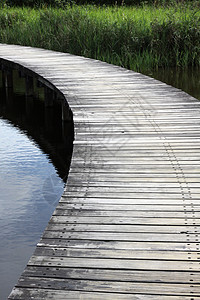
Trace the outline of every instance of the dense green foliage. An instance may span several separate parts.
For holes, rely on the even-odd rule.
[[[105,7],[99,7],[88,5],[83,6],[69,5],[64,8],[60,8],[44,7],[39,9],[31,8],[7,8],[5,7],[0,10],[0,42],[34,46],[72,53],[98,59],[129,68],[135,70],[142,71],[155,68],[161,66],[200,66],[200,13],[198,5],[190,4],[180,4],[166,7],[162,6],[155,7],[147,5],[140,7],[129,7],[123,6]]]
[[[32,6],[30,7],[37,6],[56,6],[56,7],[65,5],[70,4],[80,4],[105,5],[119,5],[117,6],[126,5],[141,5],[145,4],[158,5],[164,5],[175,4],[181,2],[193,2],[191,1],[198,3],[200,2],[199,0],[0,0],[0,3],[2,3],[6,4],[10,6]]]

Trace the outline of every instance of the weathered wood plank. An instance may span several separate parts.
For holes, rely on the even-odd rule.
[[[152,204],[148,203],[142,204],[138,201],[138,203],[128,204],[125,205],[121,204],[121,205],[97,203],[92,204],[92,203],[86,204],[88,203],[81,204],[69,203],[61,202],[57,207],[57,209],[69,210],[73,209],[78,210],[85,210],[106,211],[128,211],[126,212],[132,211],[136,212],[137,211],[161,211],[184,212],[182,211],[193,212],[195,209],[195,213],[200,211],[200,205],[192,204],[194,205],[189,204],[185,205],[184,203],[178,205],[172,204],[166,205],[157,203],[156,206]]]
[[[77,208],[71,209],[62,209],[56,208],[55,212],[54,210],[53,216],[68,216],[95,217],[101,217],[99,216],[106,217],[118,217],[123,218],[124,214],[126,217],[139,218],[184,218],[184,217],[188,218],[192,218],[195,220],[200,217],[200,212],[190,211],[189,212],[185,211],[180,212],[174,211],[151,211],[147,209],[145,210],[147,211],[134,211],[118,210],[114,211],[100,210],[99,211],[93,210],[75,209]]]
[[[167,219],[167,217],[163,217],[159,216],[159,218],[145,216],[140,218],[138,216],[133,218],[134,217],[121,217],[119,218],[107,216],[90,216],[89,220],[87,216],[81,216],[77,215],[73,216],[69,215],[63,216],[65,215],[56,215],[51,218],[51,222],[55,224],[61,224],[59,223],[68,224],[84,224],[113,225],[132,225],[130,226],[139,225],[158,225],[156,226],[166,225],[170,226],[171,225],[183,225],[181,226],[187,225],[185,224],[199,226],[200,224],[200,219],[198,218],[192,217],[194,216],[188,217],[187,215],[179,218],[176,216],[172,218],[170,215]]]
[[[175,234],[167,233],[145,233],[141,232],[137,233],[131,233],[127,232],[126,234],[118,232],[100,232],[99,230],[98,234],[95,232],[80,232],[74,231],[68,232],[62,231],[64,232],[50,231],[45,231],[43,235],[44,238],[48,238],[67,239],[97,240],[114,241],[149,241],[166,242],[170,241],[179,242],[187,242],[189,236],[190,241],[192,242],[199,241],[198,237],[198,233],[189,233],[179,234],[173,233]]]
[[[36,266],[59,267],[84,268],[112,269],[143,270],[150,270],[173,271],[180,271],[182,270],[190,272],[192,270],[198,273],[199,269],[199,261],[172,261],[146,260],[142,259],[142,260],[137,259],[133,260],[127,259],[106,259],[100,258],[102,259],[96,258],[95,259],[84,257],[85,258],[73,257],[60,257],[62,258],[51,256],[35,256],[33,255],[30,259],[28,263],[29,266]]]
[[[21,299],[26,300],[34,299],[35,300],[47,299],[65,300],[72,299],[95,300],[93,299],[100,300],[104,299],[109,300],[117,299],[115,300],[148,300],[146,299],[153,300],[199,300],[200,296],[195,296],[195,299],[190,296],[182,296],[184,295],[179,296],[167,295],[168,296],[162,295],[156,295],[144,294],[146,295],[138,294],[134,294],[136,295],[130,294],[104,293],[77,291],[63,291],[65,290],[59,291],[50,289],[24,288],[15,288],[12,292],[9,298],[15,300]]]
[[[184,242],[153,242],[147,241],[143,242],[135,241],[128,242],[124,241],[108,241],[88,240],[58,239],[42,238],[38,244],[38,247],[44,246],[47,247],[54,247],[59,248],[66,247],[84,249],[118,249],[137,250],[141,250],[139,251],[146,250],[165,251],[169,250],[170,251],[184,251],[188,252],[195,251],[200,251],[199,243],[190,241]]]
[[[92,232],[92,231],[96,232],[100,231],[105,232],[126,232],[124,233],[132,232],[136,232],[165,233],[169,233],[169,229],[171,234],[187,234],[194,233],[194,226],[189,225],[185,226],[164,225],[154,225],[154,226],[139,224],[141,225],[116,225],[112,224],[108,225],[100,224],[82,224],[78,223],[74,224],[65,223],[63,224],[58,223],[50,222],[45,230],[50,231],[55,231],[66,232],[77,231],[82,232],[80,231],[88,232],[86,231]],[[195,226],[195,233],[200,233],[200,226],[199,225]]]
[[[200,284],[172,284],[174,283],[167,284],[155,283],[131,282],[127,282],[103,281],[66,279],[28,277],[21,277],[17,285],[21,287],[36,288],[48,289],[63,290],[67,290],[71,291],[75,290],[79,291],[80,290],[85,291],[114,293],[129,294],[133,294],[160,295],[160,291],[163,291],[163,295],[165,295],[190,296],[189,289],[192,289],[193,296],[198,296],[200,293]]]
[[[57,268],[53,268],[37,266],[36,267],[28,266],[23,273],[23,277],[35,277],[52,278],[75,279],[87,279],[107,281],[130,281],[130,278],[134,278],[134,282],[144,282],[144,277],[146,282],[172,283],[182,283],[199,284],[199,273],[194,271],[190,272],[183,271],[179,272],[162,271],[126,270],[112,270],[104,269],[102,273],[102,269],[72,268],[62,268],[64,267]]]
[[[190,259],[191,261],[195,261],[200,258],[198,252],[194,252],[174,251],[167,251],[158,250],[160,251],[150,250],[122,250],[114,249],[116,250],[98,249],[76,249],[68,247],[69,248],[43,247],[39,247],[34,251],[34,256],[49,256],[62,257],[95,258],[103,258],[136,259],[141,259],[164,260],[174,260],[176,261],[181,260],[181,261]]]

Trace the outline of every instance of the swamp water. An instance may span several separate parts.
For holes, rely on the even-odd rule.
[[[151,77],[152,77],[182,90],[194,97],[200,100],[200,67],[199,69],[195,69],[189,68],[185,70],[183,70],[175,68],[167,68],[163,69],[158,69],[153,72],[145,74]]]
[[[0,300],[6,299],[11,290],[17,281],[34,250],[37,243],[47,224],[64,189],[64,183],[69,167],[72,149],[72,124],[68,124],[64,129],[60,116],[61,112],[59,106],[52,109],[45,109],[44,104],[41,100],[26,99],[23,95],[13,95],[8,90],[6,95],[1,88],[0,93],[0,229]],[[193,70],[181,71],[173,69],[166,69],[157,71],[148,75],[185,91],[200,100],[200,78],[198,70]],[[15,90],[18,94],[24,88],[24,82],[15,75]]]
[[[39,240],[64,190],[64,184],[67,176],[71,158],[72,147],[73,125],[68,123],[63,124],[61,120],[61,109],[59,105],[52,108],[45,109],[43,100],[27,98],[22,95],[13,94],[10,90],[4,91],[0,88],[0,229],[0,300],[5,300],[8,296],[23,271]]]

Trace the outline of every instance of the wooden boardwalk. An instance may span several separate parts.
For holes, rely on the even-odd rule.
[[[0,45],[0,57],[16,63],[33,71],[49,81],[63,93],[73,113],[75,128],[75,137],[73,157],[66,189],[37,247],[26,268],[8,299],[72,299],[191,300],[200,299],[200,250],[199,246],[200,216],[200,107],[199,101],[179,90],[140,74],[101,62],[72,55],[27,47]]]

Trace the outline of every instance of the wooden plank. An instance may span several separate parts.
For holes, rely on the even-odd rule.
[[[63,290],[67,290],[71,291],[75,290],[79,291],[80,290],[85,291],[115,293],[133,294],[160,295],[160,291],[162,290],[164,295],[171,295],[171,294],[179,296],[183,295],[186,296],[192,295],[187,291],[192,291],[193,296],[199,296],[200,292],[200,284],[177,284],[169,283],[171,284],[152,283],[122,282],[109,281],[105,283],[101,281],[87,280],[56,279],[56,278],[50,279],[52,278],[21,277],[17,285],[21,287],[36,288],[48,289]]]
[[[77,190],[71,191],[66,190],[65,192],[65,196],[69,197],[71,195],[74,199],[74,197],[81,198],[99,198],[104,197],[102,198],[125,199],[132,199],[130,198],[139,199],[143,198],[156,199],[169,199],[169,197],[172,199],[180,199],[181,196],[183,200],[184,198],[188,199],[189,198],[191,194],[189,192],[188,188],[183,189],[183,191],[181,191],[181,187],[179,193],[178,191],[174,192],[172,190],[171,194],[170,192],[167,193],[163,191],[163,192],[159,190],[157,192],[153,192],[147,189],[143,191],[140,192],[140,193],[136,191],[131,193],[124,192],[118,193],[113,193],[112,191],[108,192],[103,192],[101,188],[99,191],[87,191],[87,189],[85,189],[85,191],[78,190],[78,187]],[[193,197],[189,199],[199,199],[199,193],[194,193],[193,191],[192,196]],[[123,199],[122,202],[123,204]]]
[[[128,250],[126,249],[122,250],[114,249],[116,250],[102,249],[76,249],[68,247],[67,248],[45,247],[37,247],[34,253],[34,256],[47,256],[62,257],[95,258],[113,258],[118,259],[116,258],[123,259],[140,259],[163,260],[170,260],[174,261],[183,260],[187,261],[188,260],[195,261],[200,258],[199,252],[195,252],[175,251],[170,251],[164,250],[166,251],[158,250],[160,251],[150,250]]]
[[[145,210],[147,211],[134,211],[118,210],[114,211],[100,210],[99,211],[93,210],[75,209],[77,208],[71,209],[62,209],[56,208],[56,209],[53,214],[53,216],[71,216],[92,217],[118,217],[123,218],[124,214],[126,217],[139,218],[190,218],[195,221],[197,220],[195,219],[200,217],[200,212],[192,211],[181,211],[183,212],[177,211],[151,211],[147,209]],[[129,221],[131,221],[130,218]]]
[[[73,291],[67,291],[63,290],[61,291],[49,289],[25,288],[15,288],[10,295],[9,299],[17,300],[19,299],[28,300],[32,299],[36,300],[40,300],[44,298],[49,299],[64,300],[68,299],[72,299],[95,300],[93,299],[100,300],[104,299],[109,300],[117,299],[115,300],[142,300],[146,299],[153,300],[199,300],[200,296],[195,296],[195,299],[190,296],[186,296],[182,295],[180,296],[166,295],[168,296],[162,295],[150,295],[134,294],[136,295],[131,294],[103,293],[95,292]]]
[[[90,182],[89,185],[87,181],[83,182],[84,181],[80,181],[79,186],[77,182],[68,183],[67,189],[71,189],[76,188],[81,185],[82,188],[86,187],[87,189],[91,188],[102,187],[103,190],[115,189],[121,191],[119,190],[126,191],[135,191],[135,189],[139,190],[141,187],[146,188],[152,189],[154,188],[158,188],[162,190],[164,188],[170,188],[175,190],[175,191],[180,188],[180,184],[183,188],[188,188],[197,193],[198,191],[199,186],[200,182],[192,183],[188,183],[186,180],[181,182],[178,181],[173,183],[169,182],[164,182],[166,183],[160,182],[139,182],[140,183],[134,182],[125,183],[124,181],[120,183],[115,183],[107,181],[105,181],[102,183],[97,181],[95,182]]]
[[[177,183],[177,177],[172,174],[157,174],[157,176],[151,177],[150,175],[146,174],[142,174],[138,173],[140,174],[130,174],[132,175],[127,174],[123,174],[123,182],[127,184],[128,183],[132,183],[132,185],[136,183],[142,185],[148,182],[150,182],[150,184],[157,183]],[[93,183],[99,184],[104,183],[111,183],[109,184],[121,182],[120,181],[122,175],[120,174],[114,174],[110,175],[104,173],[103,176],[95,173],[93,173],[93,175],[90,181],[91,185]],[[69,184],[72,183],[81,182],[83,185],[87,183],[84,172],[82,175],[82,173],[77,174],[70,172],[68,179]],[[185,178],[179,178],[178,182],[181,183],[195,183],[199,184],[200,180],[200,178],[194,175],[192,176],[188,176]]]
[[[168,205],[177,206],[182,205],[182,207],[195,206],[199,206],[200,204],[199,199],[197,198],[191,200],[190,197],[182,199],[184,198],[166,199],[166,197],[163,204],[163,198],[139,198],[133,197],[135,198],[115,198],[91,197],[74,197],[62,196],[61,200],[60,198],[60,203],[79,205],[77,204],[84,204],[82,205],[89,204],[105,204],[116,206],[121,205],[123,202],[123,205],[147,205],[163,205]]]
[[[164,211],[181,212],[193,212],[195,209],[195,213],[200,212],[200,205],[193,204],[191,207],[191,204],[184,205],[184,203],[177,205],[173,204],[166,205],[157,203],[156,206],[153,204],[148,203],[142,204],[138,201],[137,203],[127,204],[126,205],[122,204],[121,205],[97,203],[92,204],[92,203],[86,204],[88,203],[80,204],[70,203],[60,202],[57,207],[57,209],[68,210],[74,209],[77,210],[85,210],[106,211],[128,211],[126,212],[135,211],[133,212],[140,211],[161,211],[166,212]]]
[[[57,268],[53,268],[37,266],[36,267],[28,266],[23,273],[23,277],[35,277],[52,278],[75,279],[89,279],[105,281],[130,281],[130,278],[134,278],[134,282],[144,282],[144,277],[146,282],[172,283],[182,283],[199,284],[199,273],[194,271],[190,272],[181,271],[181,272],[160,271],[156,271],[132,270],[110,270],[104,269],[102,273],[102,269],[72,268],[62,268],[64,267]]]
[[[98,232],[98,231],[105,232],[122,232],[126,233],[133,232],[137,232],[164,233],[168,233],[175,234],[173,233],[180,234],[189,234],[200,233],[200,225],[194,227],[194,226],[189,225],[185,226],[161,225],[157,226],[157,225],[152,226],[148,225],[116,225],[110,224],[112,225],[96,224],[78,224],[80,223],[72,224],[66,223],[68,224],[66,224],[50,222],[45,230],[50,231],[54,230],[52,231],[66,232],[77,231],[82,232],[80,231],[88,232],[86,231],[93,232],[91,231]]]
[[[112,225],[96,224],[68,224],[70,223],[65,224],[59,223],[56,224],[52,222],[50,223],[49,223],[46,229],[48,231],[52,231],[69,232],[74,231],[83,232],[81,231],[88,232],[86,231],[93,232],[100,232],[98,231],[105,232],[125,232],[123,233],[133,232],[137,233],[141,232],[146,233],[161,233],[165,234],[170,232],[172,234],[195,234],[200,233],[200,227],[199,225],[195,225],[195,227],[190,225],[185,226],[161,225],[160,226],[154,225],[155,226],[146,225],[140,224],[142,225],[116,225],[110,224]]]
[[[199,242],[198,235],[198,233],[192,233],[194,234],[189,233],[179,234],[174,233],[171,234],[169,229],[169,233],[163,234],[165,233],[140,233],[142,232],[136,233],[126,233],[126,234],[118,232],[98,232],[98,234],[95,232],[77,232],[75,231],[69,232],[45,231],[43,235],[44,238],[61,239],[72,239],[93,240],[116,241],[150,241],[165,242],[169,241],[180,242],[187,242],[188,238],[192,242]]]
[[[118,249],[137,250],[141,250],[139,251],[146,250],[165,251],[169,250],[174,251],[184,251],[188,252],[195,251],[200,251],[199,242],[194,242],[190,241],[184,242],[175,242],[173,241],[167,242],[139,241],[107,241],[103,240],[101,241],[95,240],[91,240],[85,239],[87,240],[64,239],[57,239],[45,238],[43,237],[38,244],[38,247],[44,246],[45,247],[52,247],[61,248],[66,247],[84,249]]]
[[[133,269],[140,270],[150,270],[173,271],[180,271],[182,270],[191,272],[191,270],[197,272],[199,271],[199,261],[167,261],[151,260],[147,260],[141,259],[143,260],[117,259],[106,259],[100,258],[102,259],[96,258],[95,259],[84,257],[85,258],[64,257],[58,258],[60,257],[48,256],[35,256],[33,255],[30,259],[28,263],[29,266],[36,266],[59,267],[64,266],[62,267],[79,268],[87,268],[110,269],[120,269],[135,270]]]
[[[159,216],[158,218],[152,217],[147,217],[145,213],[145,216],[141,217],[140,219],[137,215],[137,217],[124,217],[124,216],[119,218],[107,216],[91,216],[88,220],[88,216],[70,215],[53,215],[51,219],[51,222],[57,224],[55,223],[72,224],[84,224],[113,225],[132,225],[130,226],[139,225],[158,225],[156,226],[167,225],[169,226],[174,225],[181,225],[183,226],[187,224],[189,225],[198,226],[200,225],[200,220],[198,217],[197,219],[192,216],[185,216],[185,215],[179,218],[176,215],[173,219],[170,214],[168,218],[164,216],[163,217]]]

